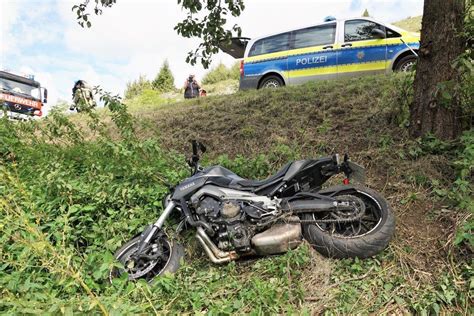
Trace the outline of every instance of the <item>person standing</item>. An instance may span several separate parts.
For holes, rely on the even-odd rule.
[[[83,80],[78,80],[74,85],[73,90],[72,88],[73,100],[74,104],[70,106],[70,110],[75,110],[79,112],[92,109],[92,108],[96,107],[96,102],[95,102],[92,90],[87,83]]]
[[[188,78],[186,80],[184,86],[184,98],[187,99],[199,97],[201,86],[197,80],[196,81],[195,76],[196,75],[190,74]]]

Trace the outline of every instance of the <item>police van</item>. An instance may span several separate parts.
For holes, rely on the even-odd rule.
[[[308,81],[380,73],[389,73],[393,71],[409,71],[416,63],[420,37],[418,33],[409,32],[395,26],[364,17],[338,20],[332,19],[323,23],[306,27],[273,34],[263,37],[252,39],[241,37],[232,39],[230,43],[221,45],[221,49],[235,58],[242,58],[240,65],[240,89],[274,88],[286,85],[300,84]]]

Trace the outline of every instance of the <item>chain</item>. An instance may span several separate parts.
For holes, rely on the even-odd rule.
[[[354,216],[345,218],[327,219],[300,219],[296,220],[290,219],[284,219],[285,222],[290,223],[314,224],[335,223],[343,223],[354,222],[360,220],[363,216],[365,212],[365,204],[359,199],[355,197],[351,196],[344,195],[337,198],[341,199],[342,197],[348,200],[353,202],[355,207],[358,212],[358,214]],[[311,210],[302,210],[298,211],[294,210],[291,215],[295,215],[299,213],[311,213]],[[332,211],[334,212],[342,211],[342,209],[336,210]]]
[[[337,219],[330,219],[310,220],[300,220],[302,219],[294,220],[286,220],[283,222],[290,223],[295,223],[310,224],[314,224],[333,223],[341,223],[354,222],[360,219],[363,216],[355,216],[351,218]]]

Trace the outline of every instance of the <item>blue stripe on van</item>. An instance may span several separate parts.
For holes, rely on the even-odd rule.
[[[333,51],[321,51],[310,53],[288,56],[288,70],[315,68],[333,66],[337,65],[336,53],[333,49]]]
[[[256,76],[261,75],[271,70],[274,71],[287,71],[287,56],[282,57],[277,59],[266,60],[257,62],[247,63],[244,62],[244,76]]]
[[[387,59],[390,60],[394,58],[399,52],[406,49],[407,47],[405,44],[401,43],[400,44],[390,45],[387,46]],[[419,43],[417,42],[413,43],[407,43],[411,48],[415,50],[419,49]]]
[[[358,47],[350,48],[344,48],[337,51],[338,59],[338,64],[352,64],[364,62],[371,62],[385,60],[386,58],[386,44],[381,46]]]

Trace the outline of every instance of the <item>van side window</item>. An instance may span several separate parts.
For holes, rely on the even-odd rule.
[[[381,25],[378,24],[371,21],[363,20],[351,20],[345,22],[344,39],[345,42],[360,41],[365,40],[378,39],[377,37],[371,34],[372,30],[377,28],[385,32],[385,28]]]
[[[294,31],[294,49],[322,45],[329,44],[333,44],[335,40],[336,24],[331,24],[329,25],[317,26]]]
[[[261,39],[255,42],[249,52],[249,57],[254,56],[271,53],[288,50],[289,46],[289,41],[290,33],[285,33],[277,35]]]

